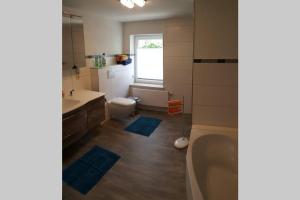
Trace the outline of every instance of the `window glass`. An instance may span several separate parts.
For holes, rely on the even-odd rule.
[[[136,80],[137,82],[141,82],[144,80],[157,80],[162,81],[163,79],[163,40],[161,35],[157,35],[153,36],[137,36],[135,41],[136,43],[136,50],[135,48],[136,56]]]

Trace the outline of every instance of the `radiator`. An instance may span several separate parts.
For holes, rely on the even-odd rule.
[[[167,107],[168,105],[168,91],[158,90],[152,89],[148,89],[134,88],[133,86],[132,91],[132,95],[140,98],[141,100],[141,104],[150,106],[161,107]]]

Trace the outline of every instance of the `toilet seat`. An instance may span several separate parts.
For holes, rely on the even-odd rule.
[[[115,98],[111,100],[111,104],[113,104],[123,106],[131,106],[135,105],[136,102],[132,99],[126,98],[118,97],[116,98]]]

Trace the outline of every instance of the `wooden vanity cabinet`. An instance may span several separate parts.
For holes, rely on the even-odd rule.
[[[64,149],[77,141],[90,130],[101,124],[101,122],[105,120],[105,103],[106,101],[104,97],[100,97],[84,105],[77,109],[67,113],[63,115],[62,124],[63,131],[62,133],[63,145],[63,149]]]
[[[63,116],[63,135],[63,148],[67,147],[76,141],[80,138],[88,131],[87,122],[87,113],[86,109],[79,109],[65,116]]]
[[[88,118],[87,119],[87,123],[88,129],[90,129],[95,128],[98,124],[99,126],[101,122],[105,120],[105,102],[106,102],[105,98],[100,98],[98,99],[97,99],[88,103],[86,107],[87,107],[87,114]]]

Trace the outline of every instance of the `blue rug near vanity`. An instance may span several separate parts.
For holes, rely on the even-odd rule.
[[[104,149],[97,146],[95,146],[83,156],[68,167],[63,171],[63,181],[76,190],[85,195],[92,189],[105,174],[118,160],[120,156],[114,153]]]
[[[140,116],[137,120],[132,123],[127,127],[126,126],[125,131],[127,131],[131,132],[145,136],[150,136],[153,132],[159,125],[161,121],[161,120],[156,118],[146,117]]]

